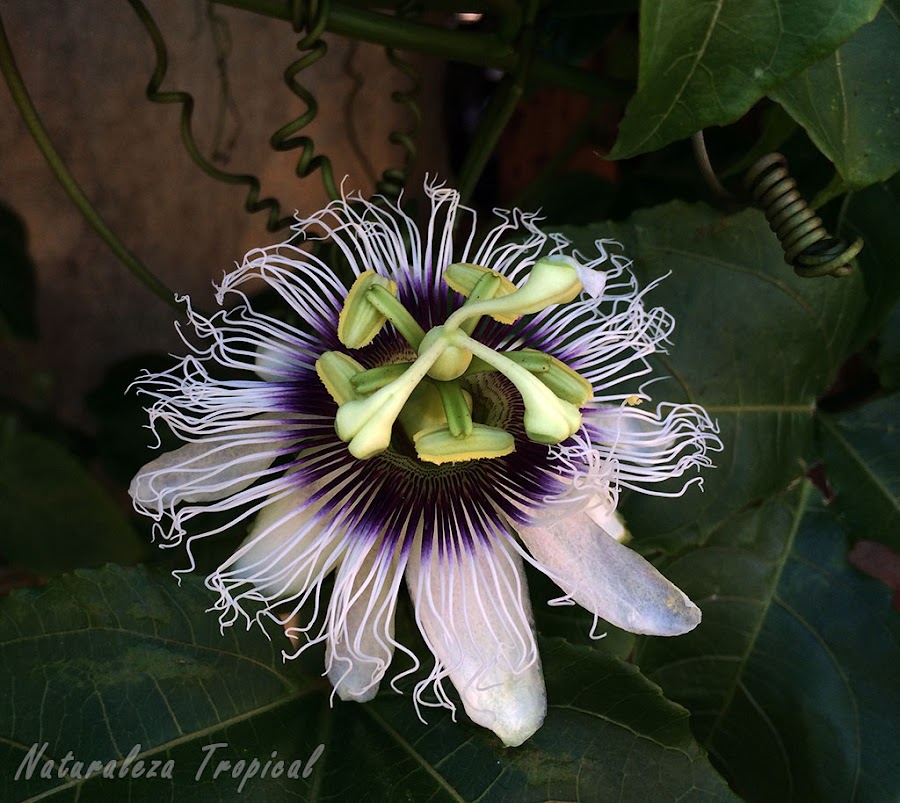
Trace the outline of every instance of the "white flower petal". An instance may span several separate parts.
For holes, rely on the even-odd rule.
[[[592,521],[598,525],[605,533],[624,545],[631,539],[631,535],[625,526],[624,519],[614,506],[611,510],[599,496],[595,496],[589,505],[584,511]]]
[[[259,513],[248,536],[228,562],[219,569],[218,576],[232,586],[251,584],[256,589],[255,598],[265,600],[270,606],[290,600],[303,599],[311,589],[319,585],[324,577],[334,569],[343,547],[342,531],[324,532],[313,517],[319,506],[309,500],[325,484],[326,479],[319,482],[303,486],[283,497],[268,503]]]
[[[330,602],[326,663],[328,677],[341,699],[365,702],[374,698],[394,652],[394,618],[398,588],[403,572],[397,549],[386,553],[380,552],[379,545],[362,543],[351,548],[343,557]]]
[[[597,240],[594,255],[575,252],[564,235],[541,232],[534,214],[498,211],[499,221],[485,232],[457,192],[433,181],[425,183],[432,215],[421,231],[395,202],[374,202],[349,194],[297,224],[289,242],[252,251],[216,290],[220,304],[228,294],[239,303],[208,318],[187,308],[198,342],[175,368],[138,379],[138,391],[151,399],[150,424],[162,423],[188,444],[145,465],[131,485],[136,509],[156,519],[154,530],[169,545],[187,535],[186,523],[202,515],[208,530],[188,536],[188,544],[256,518],[249,539],[208,579],[222,626],[271,618],[284,625],[298,654],[325,642],[328,675],[339,697],[363,701],[374,696],[396,649],[418,658],[395,640],[393,619],[399,582],[405,571],[420,628],[436,660],[429,678],[416,686],[414,704],[454,706],[441,681],[453,681],[472,720],[494,731],[508,745],[520,745],[543,723],[546,698],[522,568],[523,550],[507,533],[494,493],[535,519],[522,534],[536,558],[572,597],[597,614],[636,632],[675,634],[696,627],[701,613],[676,587],[612,537],[628,536],[614,512],[621,487],[656,494],[677,494],[700,479],[687,473],[711,465],[708,453],[722,448],[714,424],[699,406],[661,404],[654,413],[630,409],[647,395],[638,381],[652,372],[649,356],[665,347],[675,322],[667,312],[645,306],[645,296],[613,241]],[[594,387],[594,400],[582,410],[581,430],[545,452],[547,460],[476,461],[445,472],[434,466],[408,466],[409,454],[385,454],[383,462],[354,460],[338,436],[314,365],[333,344],[350,279],[370,270],[397,284],[398,296],[421,319],[437,326],[449,311],[442,272],[449,263],[471,262],[499,272],[520,288],[541,257],[574,265],[584,290],[570,303],[549,306],[501,335],[491,330],[492,349],[533,348],[558,357]],[[255,309],[244,286],[263,280],[293,310],[292,323],[282,323]],[[340,276],[302,241],[330,241],[348,268]],[[393,334],[368,352],[366,368],[401,359]],[[475,402],[477,424],[509,412],[503,401],[497,411],[489,387]],[[561,493],[546,501],[535,491],[535,476],[558,470]],[[334,591],[326,606],[322,582],[337,568]],[[400,528],[415,548],[385,540]],[[233,369],[255,372],[263,381],[235,378]],[[324,471],[333,473],[313,485],[300,482]],[[681,483],[659,485],[666,479],[685,476]],[[424,529],[433,534],[421,550]]]
[[[546,694],[534,636],[531,612],[520,556],[501,540],[494,539],[489,548],[482,544],[451,547],[441,555],[435,546],[423,563],[418,547],[412,550],[407,570],[407,581],[415,604],[417,620],[429,647],[438,660],[431,677],[440,696],[440,679],[447,675],[461,696],[467,714],[472,720],[496,733],[507,746],[519,746],[541,726],[546,713]]]
[[[144,466],[132,480],[128,491],[135,503],[151,511],[160,513],[181,502],[196,503],[220,500],[238,493],[253,484],[269,468],[278,453],[258,437],[253,439],[213,438],[198,442],[190,442],[175,450],[161,455]]]
[[[693,629],[700,623],[701,611],[682,591],[669,581],[642,557],[606,533],[585,513],[577,513],[548,527],[518,527],[519,534],[536,560],[544,566],[547,572],[575,602],[614,625],[634,633],[665,636],[680,635]]]
[[[275,345],[268,342],[261,342],[256,351],[254,370],[259,377],[268,382],[276,382],[289,380],[300,374],[303,367],[302,362],[292,357],[287,345],[279,343]]]

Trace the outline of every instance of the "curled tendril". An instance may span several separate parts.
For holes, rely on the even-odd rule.
[[[326,193],[334,200],[340,197],[330,159],[324,154],[316,155],[314,139],[300,132],[314,120],[318,112],[318,104],[312,93],[298,80],[298,76],[327,54],[327,45],[322,38],[328,18],[329,0],[291,0],[291,23],[294,31],[302,35],[296,45],[301,55],[284,70],[284,81],[291,92],[305,104],[307,110],[271,134],[270,145],[276,151],[283,152],[299,149],[295,170],[297,176],[302,179],[319,170]],[[277,231],[291,225],[293,216],[281,216],[282,204],[274,197],[261,197],[261,183],[256,175],[223,171],[201,153],[193,133],[192,122],[194,99],[190,93],[178,90],[161,91],[168,67],[168,53],[165,41],[155,21],[141,0],[128,0],[147,32],[155,49],[156,65],[146,89],[146,97],[154,103],[176,103],[181,105],[181,132],[184,145],[190,157],[203,172],[221,182],[246,186],[248,191],[243,208],[249,213],[268,211],[266,227],[270,231]],[[387,48],[387,57],[391,64],[411,80],[410,88],[392,93],[392,100],[411,111],[414,123],[408,131],[391,131],[388,140],[404,149],[403,163],[400,167],[386,169],[377,184],[377,192],[389,199],[398,198],[411,172],[416,153],[415,139],[421,120],[421,111],[415,99],[420,87],[418,73],[410,63],[400,59],[392,49]]]
[[[821,220],[800,195],[796,182],[787,171],[787,160],[782,154],[773,153],[760,158],[747,172],[744,183],[754,202],[764,213],[772,230],[777,234],[785,253],[785,259],[800,277],[808,278],[830,275],[836,277],[846,276],[853,270],[849,262],[862,250],[863,242],[859,237],[851,243],[829,235]]]
[[[267,227],[268,231],[277,231],[290,225],[293,220],[292,216],[280,217],[281,205],[277,199],[270,197],[260,198],[261,183],[255,175],[235,173],[222,170],[202,155],[194,137],[192,122],[194,99],[190,93],[182,91],[160,91],[168,69],[168,53],[165,41],[155,21],[141,0],[128,0],[147,32],[153,44],[156,58],[156,66],[144,92],[151,102],[164,104],[176,103],[181,105],[180,127],[183,143],[192,161],[207,175],[224,183],[247,186],[248,190],[244,206],[248,214],[268,210]]]
[[[333,170],[330,159],[323,154],[315,155],[315,144],[312,137],[297,134],[316,118],[318,111],[318,104],[311,92],[297,80],[297,76],[324,57],[327,52],[327,45],[321,38],[327,20],[329,5],[328,0],[294,0],[292,7],[292,25],[295,32],[299,33],[305,29],[306,33],[297,43],[296,47],[303,54],[284,70],[284,80],[289,90],[307,106],[306,111],[276,131],[270,138],[270,144],[273,149],[280,152],[301,149],[295,168],[296,175],[302,180],[319,169],[325,190],[333,201],[341,196],[334,182]]]
[[[400,58],[393,48],[385,48],[388,61],[411,81],[407,89],[394,91],[391,96],[394,102],[405,107],[412,116],[413,123],[407,131],[392,131],[389,136],[389,141],[403,149],[403,166],[385,169],[376,187],[379,194],[391,200],[396,200],[400,195],[411,173],[416,157],[416,144],[415,140],[422,118],[422,112],[416,100],[420,87],[419,73],[411,63]]]

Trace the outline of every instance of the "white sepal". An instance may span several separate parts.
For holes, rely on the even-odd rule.
[[[517,527],[519,534],[533,556],[572,600],[613,625],[634,633],[663,636],[679,635],[694,629],[701,621],[701,611],[685,594],[655,569],[649,562],[605,532],[586,512],[580,512],[546,527]]]
[[[441,677],[448,676],[462,699],[466,712],[473,721],[493,731],[508,746],[519,746],[540,727],[546,714],[546,694],[534,636],[531,611],[521,560],[518,554],[502,540],[493,539],[489,545],[469,543],[457,551],[455,546],[442,554],[434,547],[424,562],[417,547],[412,550],[407,570],[407,580],[415,604],[417,621],[437,663],[430,679],[439,688]]]

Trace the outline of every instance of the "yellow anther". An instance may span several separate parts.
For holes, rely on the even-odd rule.
[[[387,319],[385,314],[373,305],[368,298],[368,290],[377,286],[382,287],[394,297],[398,289],[395,283],[371,271],[366,271],[358,277],[350,289],[339,316],[337,334],[340,342],[349,348],[361,348],[369,344],[382,329]]]
[[[500,298],[516,292],[517,288],[510,280],[503,275],[484,267],[469,263],[452,263],[445,271],[443,275],[444,281],[455,291],[468,298],[485,276],[494,276],[497,280],[497,285],[490,296],[492,298]],[[490,316],[500,323],[509,325],[515,322],[520,316],[516,314],[500,314]]]
[[[340,405],[352,400],[359,398],[361,394],[355,388],[352,379],[361,372],[365,371],[364,367],[351,357],[343,353],[331,351],[323,354],[316,362],[315,366],[317,374],[331,397]]]
[[[464,437],[458,437],[452,434],[448,427],[421,431],[415,438],[415,446],[419,458],[426,462],[440,464],[498,457],[512,453],[516,447],[513,436],[504,430],[476,423],[473,427],[471,434]]]

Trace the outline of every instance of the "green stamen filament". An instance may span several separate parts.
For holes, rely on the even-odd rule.
[[[471,402],[465,398],[465,394],[461,387],[455,382],[436,382],[435,386],[438,390],[450,433],[455,437],[460,438],[471,435],[473,431],[473,422],[471,416]]]
[[[582,286],[577,272],[573,265],[541,259],[534,265],[524,285],[509,295],[465,304],[448,318],[444,326],[450,330],[458,329],[462,323],[469,318],[487,314],[494,316],[506,314],[513,314],[517,316],[538,312],[553,304],[570,302],[581,292]]]
[[[400,378],[382,388],[367,398],[348,401],[340,406],[335,421],[336,431],[341,440],[348,442],[351,454],[361,459],[366,459],[387,449],[390,443],[392,426],[412,393],[448,345],[445,341],[438,340],[422,353]]]
[[[465,303],[470,304],[480,301],[494,298],[502,287],[501,278],[498,274],[491,272],[485,274],[479,279]],[[466,334],[471,335],[482,316],[477,316],[465,320],[460,326],[460,330],[464,331]]]
[[[525,349],[521,351],[497,352],[514,362],[534,375],[559,397],[579,407],[584,405],[593,398],[593,388],[589,382],[563,362],[552,356],[536,350]],[[495,371],[494,367],[478,357],[474,357],[464,376]]]
[[[418,350],[421,343],[425,336],[425,332],[412,316],[393,294],[381,286],[375,285],[370,287],[366,295],[368,302],[391,322],[400,334],[414,350]]]

